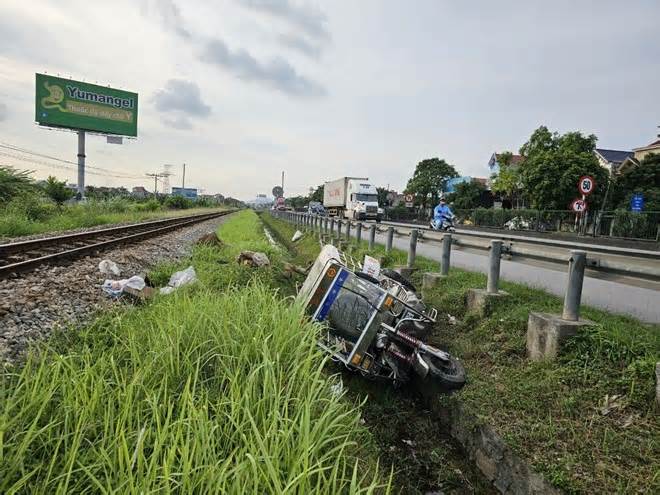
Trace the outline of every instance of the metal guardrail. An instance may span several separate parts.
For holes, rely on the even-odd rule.
[[[444,252],[449,244],[457,247],[480,250],[487,252],[491,250],[491,241],[501,241],[501,254],[510,259],[530,259],[565,265],[571,258],[571,252],[577,250],[586,252],[586,267],[594,270],[613,273],[656,281],[660,280],[660,252],[655,251],[541,238],[504,233],[496,233],[458,230],[451,235],[441,233],[419,225],[391,224],[386,226],[343,219],[330,218],[295,212],[277,212],[276,216],[294,223],[300,228],[314,230],[334,237],[336,232],[338,238],[342,238],[342,226],[353,226],[357,235],[361,238],[365,227],[370,227],[369,248],[373,248],[376,232],[386,233],[385,247],[387,252],[392,249],[393,237],[412,237],[409,251],[416,250],[417,243],[430,242],[442,244]],[[350,236],[350,227],[343,231]]]

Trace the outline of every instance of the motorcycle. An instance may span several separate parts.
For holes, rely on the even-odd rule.
[[[430,220],[429,227],[434,230],[444,232],[455,232],[454,221],[454,215],[450,216],[452,217],[442,216],[440,220],[433,218]]]
[[[447,392],[461,388],[466,383],[465,371],[460,361],[448,353],[426,343],[437,318],[437,310],[426,307],[417,293],[413,284],[397,272],[386,270],[365,272],[360,264],[331,245],[326,245],[322,249],[296,297],[311,319],[324,324],[317,344],[337,362],[372,379],[381,379],[400,385],[415,381],[427,390],[434,392]]]

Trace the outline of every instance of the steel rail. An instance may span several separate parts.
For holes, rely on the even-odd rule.
[[[50,237],[0,245],[0,263],[5,260],[7,255],[19,253],[28,253],[64,244],[65,249],[57,252],[32,256],[27,259],[11,263],[0,265],[0,278],[5,278],[10,275],[28,271],[42,265],[56,261],[78,257],[85,254],[99,251],[115,245],[122,244],[157,236],[173,230],[206,220],[229,214],[232,210],[216,212],[183,217],[171,218],[116,227]],[[84,241],[93,241],[82,246],[68,247],[72,243],[78,243]]]

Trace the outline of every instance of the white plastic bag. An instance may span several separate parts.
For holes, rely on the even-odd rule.
[[[296,231],[291,240],[293,242],[295,242],[299,240],[303,237],[303,233],[301,231],[297,230]]]
[[[123,292],[124,288],[129,287],[136,290],[141,291],[146,286],[145,282],[143,278],[139,276],[133,276],[128,279],[118,280],[107,280],[103,283],[102,288],[105,292],[114,297],[118,297]]]
[[[104,259],[99,263],[98,268],[101,273],[106,275],[110,275],[119,276],[121,271],[116,263],[108,259]]]
[[[195,282],[197,279],[196,273],[193,266],[190,266],[184,270],[176,272],[172,275],[169,281],[167,286],[160,289],[160,294],[169,294],[179,287]]]

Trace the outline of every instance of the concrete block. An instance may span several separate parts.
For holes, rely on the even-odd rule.
[[[422,285],[422,289],[429,289],[437,286],[442,279],[447,277],[438,272],[427,272],[423,274]]]
[[[487,316],[492,312],[492,308],[500,301],[508,296],[509,294],[501,290],[496,293],[489,293],[484,289],[469,289],[467,295],[467,307],[468,311],[475,311],[482,316]]]
[[[580,328],[593,325],[591,321],[582,319],[578,321],[571,321],[562,319],[560,315],[544,313],[530,312],[528,322],[528,326],[526,339],[527,343],[527,352],[529,359],[536,361],[556,358],[559,353],[563,341],[577,334]]]

